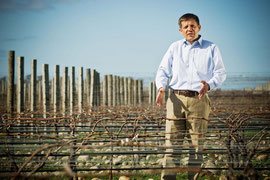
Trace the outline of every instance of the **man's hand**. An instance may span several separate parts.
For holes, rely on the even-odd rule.
[[[199,98],[199,99],[203,99],[201,98],[206,94],[209,89],[210,91],[210,87],[208,83],[207,84],[204,80],[200,82],[202,83],[202,85],[201,89],[199,91],[199,96],[198,94]]]
[[[163,105],[163,98],[165,91],[163,87],[161,87],[158,92],[158,94],[156,100],[157,105],[160,107]]]

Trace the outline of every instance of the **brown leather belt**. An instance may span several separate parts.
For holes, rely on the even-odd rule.
[[[184,96],[191,97],[198,96],[199,93],[196,91],[182,90],[173,90],[174,94],[183,95]]]

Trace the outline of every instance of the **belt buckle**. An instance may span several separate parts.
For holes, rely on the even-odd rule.
[[[182,94],[185,96],[189,96],[189,92],[184,90],[183,92],[182,90]]]
[[[191,97],[193,96],[193,93],[190,91],[185,91],[186,96]]]
[[[187,96],[188,97],[192,97],[196,95],[196,92],[185,90],[174,90],[174,94],[175,93],[179,95]]]
[[[191,91],[185,91],[186,96],[190,97],[194,97],[195,96],[195,92]]]

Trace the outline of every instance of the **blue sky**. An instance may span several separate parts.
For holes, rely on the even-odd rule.
[[[38,68],[38,74],[41,74],[42,64],[49,64],[49,71],[52,76],[55,63],[59,65],[61,70],[66,66],[70,66],[89,68],[94,68],[102,74],[111,74],[129,76],[134,74],[149,75],[154,75],[163,56],[171,43],[183,38],[178,29],[177,19],[186,12],[196,13],[200,18],[202,29],[200,33],[204,39],[210,40],[218,45],[221,51],[225,67],[229,73],[270,73],[270,42],[270,37],[268,33],[270,28],[270,1],[266,0],[205,0],[201,1],[195,0],[82,0],[0,0],[0,77],[8,74],[8,50],[15,50],[15,56],[25,56],[25,74],[30,74],[31,60],[37,58]]]

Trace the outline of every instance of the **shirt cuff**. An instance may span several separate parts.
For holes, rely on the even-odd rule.
[[[207,82],[210,88],[209,92],[210,91],[212,90],[215,89],[216,85],[214,81],[212,80],[211,80]]]
[[[158,91],[161,87],[163,87],[165,91],[165,88],[162,83],[156,81],[155,83]]]

